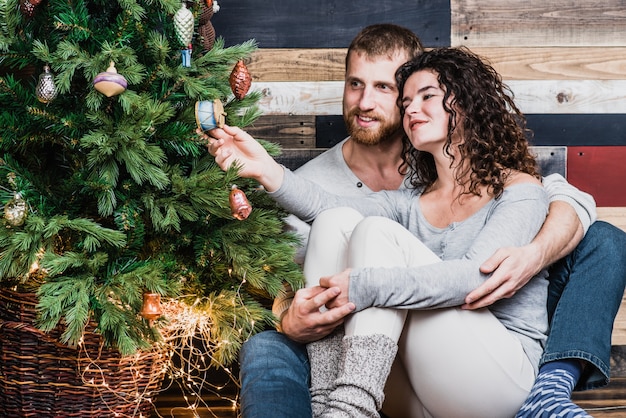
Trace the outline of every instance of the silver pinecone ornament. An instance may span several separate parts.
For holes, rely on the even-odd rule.
[[[194,17],[192,12],[187,8],[186,3],[183,2],[180,9],[175,13],[174,18],[174,25],[176,36],[178,40],[183,47],[187,47],[191,43],[193,35],[194,29]]]
[[[44,72],[39,76],[38,83],[36,87],[36,94],[39,101],[43,103],[48,103],[55,99],[58,93],[58,90],[56,85],[52,74],[48,65],[44,65]]]

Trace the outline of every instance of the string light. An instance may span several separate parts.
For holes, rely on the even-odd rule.
[[[196,298],[191,304],[184,298],[162,301],[163,315],[166,319],[160,329],[163,339],[157,346],[163,361],[148,375],[140,368],[141,354],[134,356],[128,365],[133,371],[134,382],[128,382],[129,389],[121,391],[117,388],[109,387],[106,373],[98,364],[98,358],[91,358],[84,345],[83,338],[79,342],[80,351],[84,366],[81,375],[84,383],[103,391],[114,392],[114,396],[122,402],[153,403],[159,392],[166,391],[176,384],[182,392],[182,399],[187,405],[184,409],[191,412],[194,417],[199,417],[197,410],[212,411],[206,400],[209,394],[227,403],[228,407],[234,411],[238,408],[240,384],[238,378],[228,366],[221,360],[226,352],[233,349],[235,341],[229,337],[228,330],[222,330],[222,335],[217,329],[218,320],[223,318],[225,313],[233,315],[231,332],[241,342],[252,334],[255,323],[250,312],[241,295],[241,289],[245,282],[245,277],[231,295],[222,293],[212,297]],[[154,382],[153,378],[165,384],[156,392],[147,390],[146,381]],[[220,382],[215,382],[215,374],[210,372],[216,369],[223,371],[224,379]],[[234,392],[223,393],[224,389],[235,386]],[[240,309],[228,313],[228,306]],[[115,405],[107,405],[113,413]],[[156,416],[163,418],[155,408]],[[112,416],[122,416],[117,412]],[[243,326],[242,321],[248,324]]]

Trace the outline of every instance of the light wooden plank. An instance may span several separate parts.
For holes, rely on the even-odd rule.
[[[265,114],[287,114],[300,115],[304,114],[321,115],[336,115],[342,113],[342,106],[343,82],[337,81],[329,81],[325,82],[258,82],[252,84],[252,89],[261,91],[263,96],[259,103],[259,108]]]
[[[542,113],[555,114],[568,113],[572,114],[583,113],[591,113],[620,114],[626,112],[626,101],[624,97],[624,92],[626,88],[626,80],[511,80],[506,82],[511,88],[515,95],[516,102],[523,113]]]
[[[489,61],[505,80],[606,80],[626,78],[626,47],[609,47],[605,48],[589,47],[517,47],[508,45],[503,47],[476,47],[471,49]],[[342,81],[344,76],[346,48],[330,49],[258,49],[246,63],[255,82],[290,81]]]
[[[254,81],[340,81],[344,79],[345,67],[345,56],[348,48],[290,49],[272,49],[265,48],[255,51],[246,63]]]
[[[470,48],[473,52],[487,59],[502,76],[504,80],[610,80],[626,78],[626,47],[527,47],[506,46],[489,48],[481,47]]]
[[[598,207],[597,209],[598,219],[608,222],[615,226],[620,228],[626,232],[626,207]]]
[[[486,46],[626,46],[626,38],[618,35],[626,32],[626,12],[622,0],[605,0],[601,1],[585,0],[575,2],[570,0],[510,0],[506,1],[496,0],[451,0],[451,45],[466,45],[471,47]]]
[[[507,82],[514,93],[517,104],[524,113],[545,114],[626,114],[626,99],[624,95],[626,88],[626,80],[512,80]],[[260,91],[264,94],[259,106],[265,114],[290,114],[337,115],[342,113],[341,101],[343,90],[343,81],[326,81],[324,82],[257,82],[252,84],[252,89]]]

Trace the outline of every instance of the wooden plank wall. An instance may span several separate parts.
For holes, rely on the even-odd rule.
[[[224,1],[212,19],[217,35],[223,37],[228,45],[255,38],[260,48],[247,63],[253,78],[252,88],[263,92],[262,108],[265,114],[251,129],[256,136],[280,142],[295,164],[318,153],[342,139],[345,133],[341,116],[341,101],[345,52],[350,41],[362,27],[373,23],[392,22],[408,27],[418,34],[426,47],[465,45],[490,61],[512,89],[520,108],[528,115],[529,127],[535,132],[533,145],[567,147],[567,176],[571,183],[593,195],[598,203],[600,217],[626,229],[626,62],[626,12],[622,0],[449,0],[379,0],[375,2],[362,0],[266,0],[260,3],[253,0]],[[617,320],[613,343],[626,345],[626,311]]]

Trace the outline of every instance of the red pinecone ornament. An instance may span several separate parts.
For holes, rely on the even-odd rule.
[[[252,78],[248,70],[243,61],[244,60],[239,60],[236,64],[231,73],[229,79],[231,89],[235,97],[240,100],[244,98],[251,86]]]

